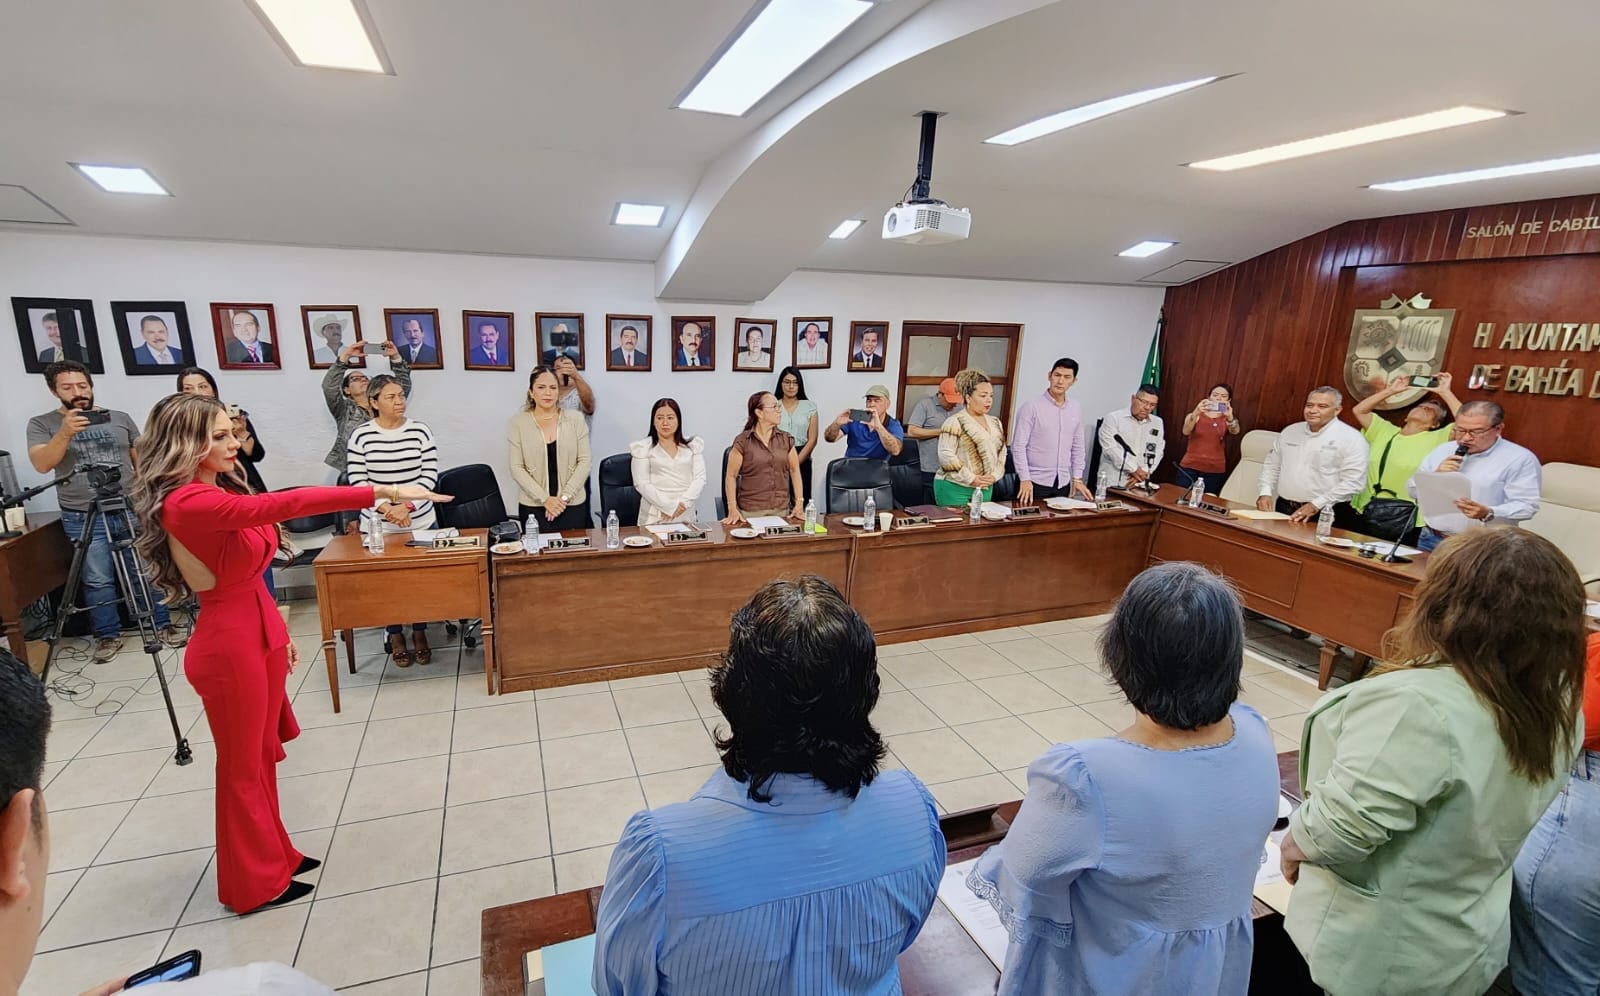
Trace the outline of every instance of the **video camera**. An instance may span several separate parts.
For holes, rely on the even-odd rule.
[[[96,496],[105,497],[115,496],[121,493],[121,468],[113,464],[87,464],[78,468],[86,477]]]

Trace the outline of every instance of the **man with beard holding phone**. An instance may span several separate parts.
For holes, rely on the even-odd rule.
[[[140,434],[137,426],[127,413],[95,407],[91,374],[83,364],[68,359],[47,365],[43,376],[60,405],[57,409],[31,418],[27,427],[28,455],[35,470],[42,474],[53,471],[58,481],[87,466],[110,466],[120,470],[120,489],[130,485],[133,478],[133,447]],[[90,540],[83,573],[84,589],[95,637],[92,659],[99,664],[110,660],[123,648],[111,532],[120,532],[126,524],[104,519]],[[74,475],[57,489],[62,525],[69,539],[76,541],[82,536],[96,495],[87,474]],[[172,624],[166,605],[155,601],[151,615],[163,644],[174,649],[187,643],[187,635]],[[130,573],[139,567],[130,560]],[[77,593],[66,593],[70,601]]]

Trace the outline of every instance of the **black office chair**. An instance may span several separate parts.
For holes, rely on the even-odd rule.
[[[871,494],[879,511],[888,511],[896,507],[888,460],[873,458],[840,458],[829,462],[826,472],[826,509],[828,513],[863,511],[867,495]]]
[[[994,484],[992,492],[992,500],[998,502],[1012,501],[1016,499],[1020,486],[1020,477],[1016,471],[1010,449],[1007,447],[1004,473]]]
[[[641,502],[640,494],[633,484],[630,453],[623,453],[606,457],[600,463],[598,473],[600,501],[600,515],[602,526],[610,511],[616,510],[621,526],[630,527],[638,524]]]
[[[454,496],[453,502],[434,505],[439,528],[476,529],[496,525],[508,519],[497,478],[489,464],[475,464],[447,469],[440,474],[435,490],[442,494]],[[481,627],[481,620],[460,619],[458,624],[446,622],[446,631],[453,636],[460,629],[463,646],[474,649],[478,642],[477,632]]]
[[[1096,422],[1089,440],[1089,458],[1085,468],[1084,479],[1087,486],[1093,491],[1097,486],[1098,473],[1100,468],[1103,451],[1100,441],[1100,430],[1105,418],[1099,418]]]
[[[714,503],[718,520],[725,518],[728,513],[726,502],[724,484],[726,477],[731,450],[731,446],[724,449],[721,464],[721,472],[715,482],[716,495]]]
[[[923,483],[917,442],[907,439],[900,453],[889,461],[889,470],[895,506],[905,508],[923,504]]]

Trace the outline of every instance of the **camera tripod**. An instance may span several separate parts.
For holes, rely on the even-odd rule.
[[[162,644],[154,620],[154,602],[142,563],[132,543],[136,534],[134,518],[125,496],[97,486],[83,529],[73,544],[73,553],[64,590],[65,594],[48,641],[49,647],[41,674],[41,681],[48,685],[50,669],[60,644],[67,619],[74,614],[87,611],[87,605],[73,605],[71,600],[77,597],[88,552],[98,530],[103,529],[111,547],[111,557],[117,581],[124,595],[123,601],[137,625],[144,651],[152,660],[175,741],[174,761],[182,767],[193,760],[191,748],[178,723],[167,679],[160,658]]]

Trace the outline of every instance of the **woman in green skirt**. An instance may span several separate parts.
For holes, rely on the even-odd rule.
[[[999,419],[988,414],[994,403],[994,389],[988,377],[980,370],[969,368],[959,372],[954,379],[966,405],[965,409],[952,415],[942,426],[938,448],[941,468],[934,478],[934,499],[939,506],[959,507],[968,505],[974,490],[981,490],[983,500],[991,499],[994,482],[1004,473],[1005,457],[1004,429]]]

